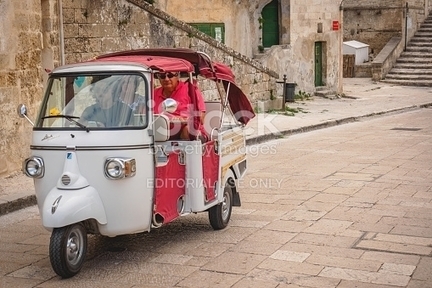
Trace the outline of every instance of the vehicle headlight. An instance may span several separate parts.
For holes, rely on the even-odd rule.
[[[135,159],[127,158],[107,158],[104,165],[105,176],[110,179],[120,179],[128,177],[133,177],[136,173],[136,163]]]
[[[44,175],[45,168],[43,160],[41,157],[32,156],[24,160],[23,165],[23,171],[28,177],[37,178],[42,178]]]

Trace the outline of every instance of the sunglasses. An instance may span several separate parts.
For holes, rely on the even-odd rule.
[[[167,77],[171,79],[171,78],[179,76],[178,75],[178,73],[175,73],[170,72],[166,73],[157,73],[156,75],[158,79],[165,79]]]

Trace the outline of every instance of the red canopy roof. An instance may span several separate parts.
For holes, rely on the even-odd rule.
[[[123,51],[111,53],[99,56],[94,61],[122,61],[138,63],[146,66],[152,69],[164,72],[176,71],[183,72],[193,72],[213,81],[221,81],[228,95],[228,100],[231,109],[238,121],[245,124],[256,115],[248,98],[241,90],[235,82],[235,77],[230,68],[226,65],[218,62],[214,62],[204,53],[195,51],[190,49],[178,48],[159,48],[157,49],[142,49]]]
[[[99,58],[99,57],[91,61],[101,61],[105,62],[109,61],[116,62],[131,62],[140,64],[148,67],[152,69],[161,71],[162,72],[168,72],[172,71],[181,72],[194,72],[194,66],[189,62],[183,59],[177,58],[173,58],[158,56],[153,56],[131,55],[124,55],[122,56],[103,57]]]

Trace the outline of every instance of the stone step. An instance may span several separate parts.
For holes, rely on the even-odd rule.
[[[419,52],[432,53],[432,42],[431,45],[427,46],[414,46],[408,45],[406,51],[407,52]]]
[[[401,55],[401,57],[406,58],[430,58],[432,61],[432,53],[420,52],[402,52]]]
[[[396,63],[393,67],[393,69],[431,69],[432,71],[432,63],[411,63],[413,62],[404,63],[396,62]]]
[[[325,98],[330,99],[334,99],[338,97],[334,91],[327,90],[327,88],[320,88],[320,90],[317,86],[317,89],[315,93],[313,94],[316,96]]]
[[[427,43],[431,43],[431,40],[432,38],[428,37],[417,37],[413,36],[415,37],[411,38],[410,43],[420,43],[422,42]]]
[[[432,37],[432,32],[416,32],[414,36],[415,37]]]
[[[416,33],[432,33],[432,26],[430,27],[423,27],[418,29]]]
[[[389,73],[386,75],[413,75],[422,76],[420,75],[432,76],[432,66],[431,69],[414,69],[416,68],[409,69],[403,68],[393,67]]]
[[[397,61],[396,63],[407,63],[424,64],[429,64],[429,66],[432,62],[432,59],[426,58],[420,58],[404,57],[400,57]]]
[[[432,87],[432,81],[414,80],[400,80],[388,79],[384,79],[380,81],[382,82],[392,84],[402,85],[407,86],[417,86]]]
[[[407,47],[432,47],[432,40],[431,42],[427,41],[421,42],[415,42],[411,41],[409,42]]]
[[[430,41],[410,41],[408,44],[407,42],[407,47],[432,47],[432,39],[431,37]]]
[[[412,80],[419,81],[417,80],[426,81],[430,81],[432,84],[432,75],[409,75],[395,74],[391,74],[391,72],[389,72],[385,77],[385,79],[398,80]]]

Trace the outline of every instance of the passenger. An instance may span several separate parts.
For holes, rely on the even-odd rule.
[[[132,109],[126,104],[120,101],[117,91],[120,88],[118,79],[113,76],[100,80],[93,81],[90,91],[96,101],[96,103],[86,108],[81,115],[81,119],[88,122],[95,121],[96,126],[109,127],[127,126],[131,120],[132,116]]]
[[[179,80],[179,72],[168,72],[166,73],[157,73],[156,76],[159,80],[161,86],[155,89],[154,96],[154,105],[155,113],[158,114],[162,113],[162,103],[165,99],[170,98],[174,99],[178,104],[177,110],[170,114],[172,120],[178,120],[182,123],[180,127],[173,127],[174,135],[171,135],[173,139],[178,138],[185,140],[190,139],[191,130],[189,118],[194,115],[194,111],[190,95],[189,94],[189,85]],[[200,134],[196,136],[201,136],[204,130],[201,128],[205,111],[204,99],[198,89],[195,89],[198,110],[200,121],[197,133],[191,133],[194,134]]]

